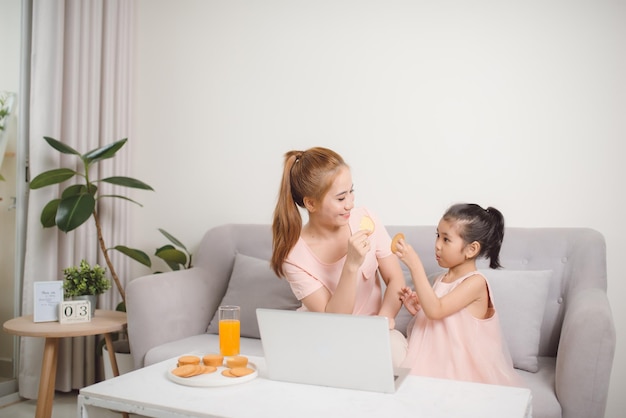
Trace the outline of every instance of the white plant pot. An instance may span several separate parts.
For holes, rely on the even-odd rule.
[[[130,352],[127,340],[122,340],[118,341],[114,341],[113,344],[115,352],[115,356],[118,367],[119,373],[121,375],[134,370],[133,361]],[[102,351],[105,380],[112,379],[114,376],[108,351],[105,344]]]

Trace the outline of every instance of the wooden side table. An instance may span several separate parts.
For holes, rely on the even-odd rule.
[[[119,372],[112,343],[111,333],[122,331],[127,323],[126,313],[107,310],[96,310],[91,322],[67,324],[61,324],[57,322],[44,322],[34,323],[32,315],[23,316],[6,321],[3,325],[3,331],[13,335],[45,338],[45,342],[38,394],[36,413],[35,418],[50,418],[52,413],[57,365],[57,357],[60,338],[96,335],[104,335],[107,349],[110,357],[112,369],[114,376],[119,376]]]

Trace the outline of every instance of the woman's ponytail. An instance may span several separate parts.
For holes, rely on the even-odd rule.
[[[298,240],[302,226],[302,219],[296,203],[293,197],[291,178],[292,166],[297,163],[302,153],[301,151],[290,151],[285,154],[284,168],[281,180],[277,202],[273,216],[272,232],[273,236],[273,249],[270,264],[273,271],[280,277],[284,277],[283,264],[288,254]]]

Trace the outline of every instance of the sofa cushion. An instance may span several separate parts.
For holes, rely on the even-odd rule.
[[[488,278],[493,294],[493,301],[499,315],[503,334],[508,346],[515,368],[537,373],[538,367],[537,357],[539,348],[540,334],[550,282],[552,275],[552,270],[521,271],[505,270],[490,270],[480,270]]]
[[[563,417],[563,412],[561,406],[555,395],[555,388],[556,384],[555,371],[556,358],[538,356],[538,371],[534,373],[530,373],[519,369],[517,373],[523,378],[527,385],[532,391],[532,418],[546,418]]]
[[[219,305],[236,305],[241,307],[241,324],[240,333],[242,337],[260,338],[256,314],[256,308],[262,308],[287,309],[296,310],[301,304],[294,295],[287,281],[277,277],[270,267],[268,260],[264,260],[237,253],[235,259],[227,290]],[[218,312],[216,312],[208,325],[207,333],[218,334]]]

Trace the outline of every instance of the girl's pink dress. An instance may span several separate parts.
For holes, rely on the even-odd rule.
[[[437,320],[428,319],[421,309],[416,315],[415,321],[409,336],[408,353],[401,367],[411,368],[411,374],[434,377],[511,386],[525,386],[523,380],[514,369],[508,349],[502,336],[498,314],[495,308],[491,289],[485,277],[489,294],[491,316],[485,319],[477,319],[465,308],[445,318]],[[442,283],[443,275],[436,279],[433,288],[439,298],[450,292],[466,279],[475,274],[483,275],[475,270],[451,283]]]

